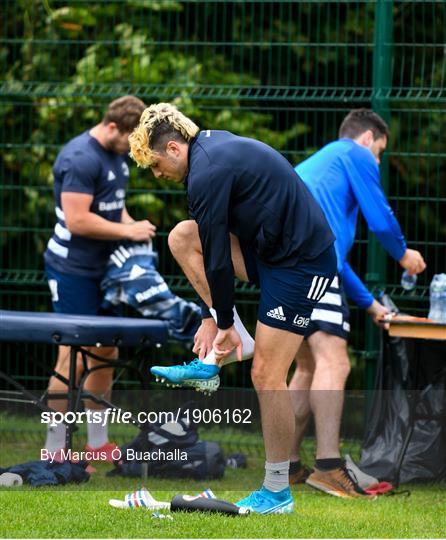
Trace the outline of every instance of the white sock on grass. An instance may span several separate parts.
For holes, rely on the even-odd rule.
[[[254,351],[254,340],[249,333],[243,324],[239,316],[235,307],[233,308],[234,320],[234,324],[235,328],[239,334],[242,342],[242,360],[246,360],[253,357]],[[236,351],[234,351],[227,357],[226,357],[220,365],[220,367],[237,361]],[[205,364],[216,364],[216,359],[215,352],[212,351],[201,361]],[[215,321],[217,321],[216,311],[212,308],[210,308],[210,312]]]
[[[94,417],[97,421],[100,417],[100,422],[87,422],[87,433],[88,445],[92,448],[96,449],[101,447],[108,442],[108,427],[107,423],[104,425],[104,420],[106,417],[105,409],[91,409],[85,408],[86,412],[90,411],[92,416],[94,412]]]
[[[290,461],[288,461],[275,463],[265,462],[265,477],[264,481],[263,486],[267,489],[274,492],[278,492],[289,487],[289,473]]]
[[[54,426],[48,426],[47,433],[45,445],[45,449],[51,452],[55,452],[65,447],[66,430],[66,426],[63,422]]]

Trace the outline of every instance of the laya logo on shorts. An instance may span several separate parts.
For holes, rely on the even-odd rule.
[[[293,325],[295,325],[301,328],[307,328],[310,322],[310,318],[309,317],[305,317],[298,315],[294,316]]]
[[[284,307],[280,306],[267,312],[267,316],[283,321],[286,321],[286,318],[283,311],[283,308]]]

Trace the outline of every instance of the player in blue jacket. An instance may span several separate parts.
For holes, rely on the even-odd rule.
[[[352,110],[342,122],[338,140],[329,144],[300,164],[295,169],[321,206],[336,237],[335,245],[338,264],[338,275],[313,312],[309,332],[296,358],[297,368],[290,385],[296,410],[296,442],[291,458],[291,483],[305,480],[307,473],[300,463],[299,450],[311,408],[315,417],[317,440],[316,465],[314,472],[307,478],[307,484],[331,494],[344,497],[359,497],[354,480],[349,476],[340,457],[339,436],[345,383],[350,370],[347,343],[350,328],[348,307],[345,294],[361,308],[365,309],[376,322],[387,313],[386,308],[376,301],[349,264],[348,255],[354,241],[358,214],[360,210],[369,227],[389,254],[413,275],[425,269],[424,259],[418,251],[408,249],[399,225],[385,197],[380,182],[378,164],[387,144],[388,127],[379,115],[367,109]]]
[[[225,131],[199,131],[197,126],[171,105],[160,103],[147,108],[141,116],[140,124],[129,138],[132,158],[141,166],[150,167],[154,175],[185,184],[191,219],[178,224],[169,234],[169,247],[193,286],[208,307],[213,309],[216,319],[212,331],[205,331],[214,338],[212,345],[218,360],[226,357],[236,348],[241,359],[243,344],[238,327],[234,322],[234,277],[257,282],[261,290],[252,373],[252,380],[259,399],[266,455],[265,478],[262,488],[237,503],[260,513],[280,513],[293,511],[293,503],[289,487],[289,460],[294,431],[294,418],[292,405],[286,382],[289,368],[306,334],[312,310],[333,279],[336,271],[336,257],[333,245],[334,237],[320,208],[303,182],[296,178],[294,170],[285,158],[272,148],[256,140],[240,137]],[[179,384],[190,378],[211,378],[219,372],[219,365],[205,363],[198,359],[185,366],[165,367],[161,374]]]

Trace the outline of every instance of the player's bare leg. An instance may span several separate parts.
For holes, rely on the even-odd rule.
[[[340,457],[339,440],[344,398],[344,389],[350,370],[350,364],[347,351],[347,341],[339,337],[318,331],[309,337],[308,343],[314,359],[315,367],[310,396],[310,404],[315,417],[317,446],[316,459],[322,459]]]
[[[172,254],[182,269],[194,289],[208,306],[212,306],[212,301],[208,284],[205,273],[202,248],[198,230],[198,226],[195,221],[189,220],[178,223],[169,235],[168,242]],[[233,235],[231,235],[231,252],[235,275],[240,279],[244,281],[248,281],[247,273],[243,257],[238,239]]]
[[[311,351],[306,340],[304,340],[296,356],[296,369],[292,379],[288,387],[291,395],[295,416],[295,434],[290,457],[291,462],[290,467],[290,483],[295,484],[304,483],[311,471],[301,463],[301,444],[308,426],[311,414],[310,399],[310,391],[313,379],[315,366]]]
[[[344,398],[344,388],[350,369],[350,365],[347,350],[347,340],[324,332],[318,331],[311,335],[307,341],[314,364],[314,371],[310,394],[310,405],[315,417],[317,446],[316,451],[316,464],[315,468],[306,481],[311,486],[330,494],[346,498],[369,497],[358,485],[355,479],[350,476],[340,455],[340,430]],[[291,389],[308,383],[304,380],[298,381],[303,372],[297,369],[290,385]],[[312,369],[304,350],[297,357],[297,361],[303,357],[301,364],[304,368],[303,377],[310,375],[305,372],[305,367]],[[305,404],[303,414],[307,411]]]
[[[290,366],[303,340],[303,336],[286,331],[270,327],[258,321],[257,325],[255,351],[251,376],[259,400],[262,428],[266,457],[264,482],[262,487],[237,503],[240,506],[246,506],[256,512],[265,514],[274,513],[288,513],[293,511],[293,502],[289,486],[289,458],[294,437],[294,411],[291,399],[291,395],[287,387],[287,377]]]
[[[71,348],[67,346],[58,346],[58,355],[54,371],[67,379],[69,378],[70,352]],[[47,389],[48,394],[66,394],[67,390],[67,385],[63,382],[54,376],[52,376],[49,381],[48,390]],[[48,399],[48,406],[57,411],[66,412],[67,408],[67,399]],[[79,380],[79,378],[83,370],[83,365],[81,355],[79,352],[76,359],[76,385]]]
[[[100,397],[110,400],[113,376],[113,368],[105,368],[89,374],[85,382],[84,389]],[[66,431],[66,425],[62,423],[48,429],[45,448],[53,452],[65,447]],[[107,425],[89,423],[87,427],[90,446],[97,448],[107,443],[108,439]],[[60,346],[55,368],[56,372],[67,379],[69,378],[70,356],[70,347]],[[116,347],[104,347],[100,348],[90,347],[89,351],[108,360],[117,359],[118,351]],[[59,379],[51,376],[48,387],[48,394],[65,394],[67,390],[67,385]],[[67,408],[67,399],[50,399],[47,405],[57,411],[66,412]],[[78,352],[76,367],[76,384],[78,383],[83,371],[82,355]],[[98,404],[91,400],[86,400],[85,405],[86,409],[103,410],[103,406]],[[87,365],[91,367],[104,364],[100,361],[87,357]]]
[[[262,419],[262,428],[264,436],[266,457],[267,461],[273,462],[289,460],[292,445],[294,438],[294,411],[290,394],[287,390],[287,377],[289,369],[297,351],[303,341],[303,336],[286,331],[270,327],[258,321],[256,332],[256,340],[255,351],[251,375],[253,383],[258,395]]]
[[[193,287],[206,304],[211,308],[212,302],[209,287],[205,273],[201,243],[196,222],[190,220],[179,223],[169,234],[169,246],[172,254],[179,264]],[[218,387],[219,383],[217,359],[212,349],[201,361],[195,360],[190,364],[183,366],[155,366],[150,370],[160,381],[172,386],[189,386],[205,392],[214,392]],[[243,257],[238,240],[235,236],[231,235],[231,252],[235,275],[242,280],[247,281],[248,277]],[[241,338],[244,350],[243,359],[251,358],[254,350],[254,341],[247,331],[234,308],[234,325]],[[220,366],[236,360],[235,353],[223,360]],[[212,316],[216,319],[216,312],[211,309]]]

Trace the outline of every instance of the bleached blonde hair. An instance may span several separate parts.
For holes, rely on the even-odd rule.
[[[134,130],[129,137],[130,151],[129,155],[140,167],[145,168],[150,167],[155,160],[157,152],[154,147],[158,141],[156,140],[156,128],[162,125],[175,131],[187,142],[188,142],[200,132],[198,126],[191,120],[182,113],[173,105],[169,103],[159,103],[151,105],[144,110],[140,118],[139,124]]]

